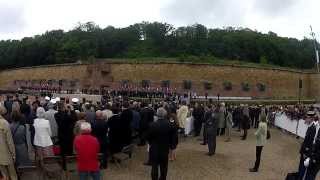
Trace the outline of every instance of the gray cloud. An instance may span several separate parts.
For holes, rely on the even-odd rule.
[[[212,26],[219,26],[230,25],[237,26],[241,24],[244,20],[247,7],[243,3],[238,0],[227,0],[229,1],[223,0],[176,0],[161,9],[161,14],[165,19],[172,20],[173,23],[182,24],[202,23],[206,25]]]
[[[22,6],[16,6],[12,4],[10,4],[0,3],[0,33],[6,34],[9,33],[13,33],[21,31],[24,28],[25,24],[24,18],[23,15],[23,10]]]
[[[278,16],[284,13],[295,5],[299,3],[302,0],[255,0],[253,8],[254,7],[256,11],[264,15],[269,16]]]
[[[171,23],[183,24],[202,23],[208,26],[241,26],[246,25],[247,21],[251,19],[249,16],[261,15],[268,19],[269,18],[280,17],[285,14],[290,10],[297,4],[303,0],[173,0],[171,3],[162,8],[161,14],[166,19],[174,21]]]

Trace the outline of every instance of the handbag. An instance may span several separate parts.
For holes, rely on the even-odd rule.
[[[288,173],[285,180],[298,180],[299,179],[299,175],[296,171],[296,173]]]
[[[269,140],[271,137],[270,131],[268,129],[267,131],[267,139]]]

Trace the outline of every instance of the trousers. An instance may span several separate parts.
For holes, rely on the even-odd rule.
[[[80,171],[79,174],[80,180],[88,180],[90,176],[92,179],[93,180],[100,180],[100,172],[98,171],[94,172]]]
[[[207,142],[208,146],[209,154],[214,154],[216,150],[216,135],[212,134],[207,134]]]
[[[162,158],[161,161],[160,161],[156,163],[152,163],[152,168],[151,172],[152,180],[166,180],[168,168],[168,157],[166,158]],[[159,175],[159,167],[160,169],[160,178]]]
[[[256,159],[254,169],[258,170],[260,166],[261,155],[263,147],[264,146],[256,146]]]

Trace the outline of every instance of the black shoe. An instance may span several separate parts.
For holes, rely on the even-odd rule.
[[[206,153],[206,155],[211,156],[212,156],[216,153]]]
[[[254,168],[250,168],[249,171],[250,172],[258,172],[258,170]]]
[[[199,145],[207,145],[207,143],[202,143]]]
[[[246,140],[246,137],[242,137],[241,140]]]

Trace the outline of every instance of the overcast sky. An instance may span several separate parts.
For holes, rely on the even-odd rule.
[[[103,28],[109,25],[117,27],[124,27],[142,21],[155,21],[166,22],[178,26],[190,25],[195,23],[199,23],[211,28],[221,28],[225,26],[246,27],[263,32],[273,31],[282,36],[299,38],[310,37],[310,32],[309,25],[312,25],[316,34],[320,37],[320,0],[0,0],[0,39],[19,39],[26,36],[32,36],[37,34],[41,34],[48,30],[58,29],[69,30],[76,26],[78,22],[83,22],[93,21]]]

